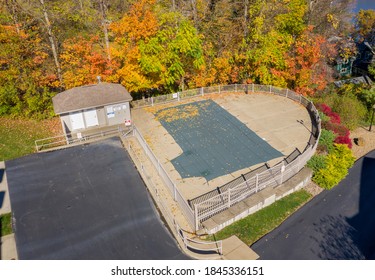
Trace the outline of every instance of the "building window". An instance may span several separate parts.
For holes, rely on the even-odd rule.
[[[344,74],[348,72],[348,68],[342,68],[340,71],[341,74]]]

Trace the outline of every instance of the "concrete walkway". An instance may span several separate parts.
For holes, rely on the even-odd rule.
[[[11,212],[11,206],[9,197],[9,193],[7,181],[6,172],[5,162],[1,161],[0,164],[0,215],[6,214]],[[14,234],[10,234],[2,237],[0,237],[0,260],[5,260],[18,259]]]
[[[5,162],[1,161],[0,164],[0,215],[4,214],[9,213],[11,212],[11,208],[10,204],[9,193],[8,189],[7,180],[5,169]]]

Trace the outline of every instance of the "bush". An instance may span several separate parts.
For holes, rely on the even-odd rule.
[[[323,112],[323,116],[322,121],[327,121],[329,120],[330,122],[339,124],[341,123],[341,119],[339,115],[335,112],[333,112],[331,108],[326,104],[322,103],[317,105],[317,108],[322,114]],[[324,116],[324,115],[328,117],[326,119]]]
[[[332,110],[327,104],[323,103],[319,103],[321,104],[316,104],[316,108],[321,112],[327,116],[330,116],[331,112],[332,114]]]
[[[348,173],[348,169],[354,164],[355,159],[347,145],[340,144],[336,144],[332,153],[326,156],[325,161],[325,167],[320,169],[314,173],[313,177],[313,181],[322,187],[326,189],[330,189],[337,185]]]
[[[322,122],[326,122],[330,121],[330,117],[329,117],[322,112],[323,111],[318,111],[319,115],[320,118]]]
[[[362,91],[359,95],[359,99],[364,103],[368,110],[372,110],[372,107],[375,103],[375,86],[374,86],[370,89],[366,90],[366,89]]]
[[[334,143],[340,144],[344,144],[347,145],[349,149],[352,149],[352,141],[349,136],[349,135],[345,136],[337,136],[334,141]]]
[[[340,115],[341,119],[341,123],[345,125],[350,130],[354,129],[361,125],[366,119],[367,115],[367,108],[363,103],[358,100],[356,96],[348,95],[340,96],[334,99],[334,104],[332,109]]]
[[[340,114],[334,113],[336,112],[332,112],[330,115],[330,121],[333,123],[337,124],[341,124],[341,119],[339,115]]]
[[[320,169],[324,169],[326,166],[326,155],[313,155],[309,161],[307,163],[307,167],[311,168],[314,172],[314,173],[320,170]]]
[[[334,141],[336,137],[335,133],[332,131],[324,129],[323,130],[322,128],[320,137],[319,142],[320,149],[323,147],[327,152],[331,152],[333,150],[334,146]]]
[[[349,129],[344,126],[345,125],[329,122],[322,122],[322,127],[323,129],[332,131],[336,134],[336,138],[334,140],[335,143],[340,144],[347,144],[350,149],[352,148],[352,141],[350,138],[350,133]]]

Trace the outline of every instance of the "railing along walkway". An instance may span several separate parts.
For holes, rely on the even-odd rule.
[[[133,160],[147,187],[163,216],[176,239],[185,250],[189,252],[189,255],[193,256],[196,258],[207,258],[216,259],[220,258],[223,251],[222,245],[222,241],[208,242],[197,240],[192,232],[193,230],[185,218],[175,200],[171,196],[162,178],[158,175],[158,171],[145,153],[136,137],[123,137],[123,142],[125,147],[128,151]]]

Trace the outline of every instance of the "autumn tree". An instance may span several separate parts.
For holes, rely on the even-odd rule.
[[[49,72],[45,65],[48,55],[44,50],[44,45],[42,40],[37,33],[31,31],[27,32],[22,29],[17,30],[15,26],[0,25],[0,40],[1,44],[0,53],[0,115],[8,114],[15,115],[21,115],[43,117],[47,116],[51,111],[51,98],[53,94],[50,90],[54,88],[54,84],[57,76]]]
[[[310,25],[296,41],[287,56],[287,63],[288,67],[286,71],[284,71],[285,78],[287,82],[287,86],[304,95],[314,95],[318,91],[322,91],[331,80],[331,76],[327,72],[327,66],[325,60],[325,56],[323,52],[323,46],[326,42],[324,37],[313,32],[313,27]]]
[[[371,40],[375,35],[375,10],[360,10],[358,14],[357,14],[355,18],[356,32],[362,39],[367,40]]]
[[[290,49],[293,44],[295,39],[301,34],[305,27],[305,23],[303,19],[307,9],[305,1],[301,0],[292,0],[282,4],[278,1],[272,1],[272,3],[260,0],[254,0],[249,11],[251,20],[250,21],[249,33],[242,47],[242,51],[244,54],[244,69],[245,73],[240,74],[243,78],[247,76],[254,82],[264,84],[269,84],[285,87],[287,84],[284,75],[279,74],[287,69],[286,54]]]
[[[134,4],[128,13],[120,21],[113,23],[111,28],[115,35],[114,57],[119,63],[120,67],[117,72],[117,77],[126,88],[132,92],[141,92],[151,88],[162,90],[172,91],[184,87],[185,81],[189,74],[203,65],[203,55],[201,45],[201,41],[196,30],[189,21],[185,19],[178,13],[166,13],[158,17],[153,10],[155,0],[144,0]]]
[[[76,37],[65,42],[63,46],[63,51],[61,55],[63,81],[67,89],[88,84],[96,83],[98,75],[104,81],[111,75],[113,74],[113,68],[110,61],[102,47],[100,45],[100,40],[98,36],[94,36],[88,39],[81,37]]]
[[[138,92],[157,87],[159,86],[143,72],[139,62],[141,55],[139,48],[139,45],[142,40],[145,44],[157,33],[158,27],[158,22],[156,16],[152,11],[152,7],[155,2],[154,0],[143,0],[134,4],[126,15],[120,20],[111,24],[110,28],[115,36],[115,43],[112,48],[112,54],[119,66],[116,74],[114,78],[124,85],[130,92]]]

